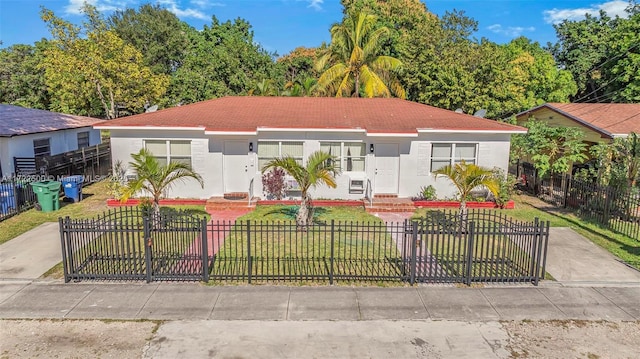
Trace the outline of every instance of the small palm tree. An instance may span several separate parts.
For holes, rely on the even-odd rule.
[[[197,173],[193,171],[189,165],[182,163],[170,161],[167,165],[161,165],[151,152],[143,148],[137,153],[131,155],[133,160],[130,164],[135,172],[136,178],[128,183],[124,190],[120,201],[124,202],[138,192],[141,191],[149,193],[153,198],[153,215],[159,214],[159,201],[173,185],[176,181],[183,181],[189,178],[195,179],[203,187],[204,185],[202,177]]]
[[[281,158],[277,158],[267,163],[262,169],[262,174],[272,168],[281,168],[296,180],[300,188],[301,196],[301,204],[296,217],[296,224],[304,229],[308,227],[312,220],[313,216],[313,208],[311,202],[312,199],[309,193],[310,188],[323,184],[333,188],[337,187],[335,177],[340,172],[336,165],[335,157],[323,151],[316,151],[308,157],[306,166],[299,165],[294,158],[287,156]]]
[[[460,212],[461,216],[466,216],[466,200],[473,190],[479,187],[485,187],[496,197],[499,189],[499,182],[496,178],[494,173],[490,170],[473,164],[468,164],[463,161],[461,163],[457,163],[452,166],[448,165],[433,172],[436,177],[441,176],[447,177],[456,187],[460,196]]]

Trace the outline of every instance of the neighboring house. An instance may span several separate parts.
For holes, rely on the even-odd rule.
[[[0,176],[10,176],[15,172],[14,163],[14,158],[34,158],[40,156],[54,155],[101,143],[100,131],[92,128],[93,125],[103,120],[93,118],[57,113],[48,111],[24,108],[19,106],[0,104]]]
[[[516,115],[518,125],[524,125],[530,117],[534,117],[538,120],[546,122],[551,126],[576,127],[582,130],[585,135],[585,142],[590,145],[605,141],[609,142],[616,137],[626,137],[630,132],[640,133],[640,104],[594,103],[546,103]]]
[[[446,178],[435,180],[432,170],[463,160],[490,168],[497,167],[507,170],[511,134],[527,132],[524,128],[398,99],[385,99],[293,97],[227,97],[103,122],[93,128],[110,130],[113,162],[130,163],[132,154],[145,147],[164,162],[171,160],[188,162],[204,179],[204,189],[189,179],[173,188],[168,197],[205,198],[240,192],[262,197],[261,168],[271,159],[289,154],[301,162],[314,151],[323,150],[336,156],[342,170],[335,189],[320,187],[313,194],[315,198],[361,199],[369,189],[371,194],[410,197],[416,195],[421,186],[434,185],[440,197],[455,195],[455,191]]]

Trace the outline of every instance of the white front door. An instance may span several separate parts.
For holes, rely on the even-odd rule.
[[[248,192],[248,142],[244,141],[224,141],[224,148],[223,170],[224,174],[224,193],[239,192]]]
[[[374,188],[376,194],[397,194],[398,190],[399,162],[399,155],[398,144],[375,144],[375,167]]]

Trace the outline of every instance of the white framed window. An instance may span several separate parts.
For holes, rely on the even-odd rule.
[[[34,153],[34,157],[49,156],[51,155],[50,144],[50,140],[49,138],[45,138],[43,139],[39,139],[33,140]]]
[[[365,172],[365,162],[366,156],[365,147],[365,143],[359,142],[320,142],[320,149],[336,157],[336,166],[345,172]]]
[[[151,152],[161,165],[165,165],[172,161],[186,164],[190,166],[192,165],[191,156],[191,141],[185,140],[144,140],[145,149]]]
[[[297,163],[303,165],[303,142],[293,141],[259,141],[258,144],[258,152],[257,150],[259,170],[260,170],[270,161],[274,159],[286,156],[290,156],[295,159]]]
[[[448,165],[453,165],[457,163],[461,163],[463,161],[468,164],[477,164],[477,143],[432,143],[431,160],[431,172],[435,171]]]
[[[84,132],[79,132],[77,133],[77,137],[78,149],[89,147],[89,131],[82,131]]]

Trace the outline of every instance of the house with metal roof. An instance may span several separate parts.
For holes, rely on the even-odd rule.
[[[65,114],[36,109],[31,109],[13,105],[0,104],[0,177],[12,175],[15,171],[14,163],[16,158],[33,158],[41,156],[51,156],[95,145],[101,142],[100,131],[92,128],[93,125],[103,121],[95,118]]]
[[[169,197],[194,198],[208,198],[233,193],[241,193],[263,198],[261,168],[273,158],[288,155],[302,162],[314,151],[323,150],[335,156],[342,171],[336,188],[318,188],[313,194],[314,198],[341,199],[360,199],[366,196],[414,197],[422,186],[434,185],[440,198],[453,196],[456,192],[446,180],[436,180],[432,173],[436,169],[462,160],[490,168],[507,169],[511,134],[527,132],[524,128],[399,99],[389,98],[251,97],[226,97],[103,122],[93,127],[110,131],[113,162],[130,163],[132,154],[145,147],[162,161],[185,161],[204,178],[204,189],[187,181],[172,188]]]

